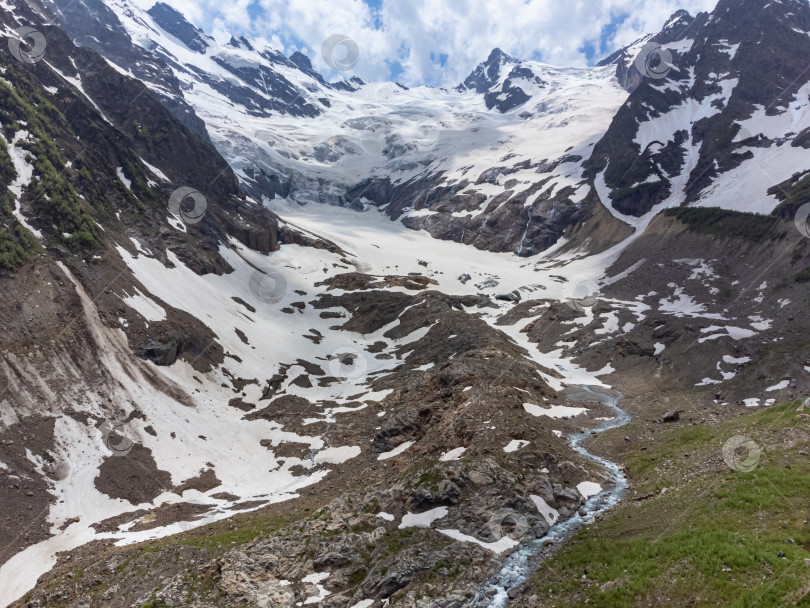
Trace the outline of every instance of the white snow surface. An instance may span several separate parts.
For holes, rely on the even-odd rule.
[[[448,507],[438,507],[431,510],[417,514],[409,513],[403,516],[399,529],[414,527],[430,528],[433,523],[447,516],[448,512]]]
[[[512,453],[517,451],[529,445],[529,442],[524,440],[512,440],[508,445],[503,448],[503,451],[507,453]]]
[[[442,462],[456,461],[460,459],[466,450],[465,446],[464,447],[456,448],[445,453],[438,459]]]
[[[381,454],[377,457],[381,461],[390,459],[395,457],[403,453],[409,449],[414,443],[413,441],[409,441],[401,444],[392,450]]]
[[[559,520],[559,512],[548,505],[542,497],[535,495],[531,495],[530,497],[535,504],[538,510],[550,526],[553,526]]]
[[[597,483],[588,481],[584,481],[577,485],[577,489],[584,498],[587,499],[598,494],[602,491],[602,487]]]
[[[505,536],[495,542],[488,542],[482,541],[472,536],[467,535],[457,530],[449,529],[440,529],[437,531],[457,541],[476,544],[497,554],[500,554],[510,550],[519,545],[518,541],[511,538],[512,537]]]
[[[528,403],[523,403],[524,410],[535,417],[544,416],[555,419],[579,416],[587,411],[587,408],[582,408],[554,405],[549,408],[542,407]]]

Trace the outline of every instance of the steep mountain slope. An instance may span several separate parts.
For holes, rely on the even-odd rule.
[[[810,53],[810,7],[805,1],[722,0],[711,14],[702,14],[693,20],[682,17],[665,31],[665,68],[649,71],[617,114],[603,140],[596,147],[588,166],[603,201],[626,221],[650,216],[650,211],[685,204],[770,214],[779,204],[778,192],[769,192],[787,180],[802,176],[808,171],[807,130],[810,126],[810,75],[807,58]],[[662,56],[654,45],[638,51],[652,56],[657,65]],[[618,69],[620,74],[627,64],[620,59]]]
[[[276,216],[244,195],[231,168],[211,145],[181,125],[141,83],[121,75],[92,51],[75,47],[59,28],[43,23],[41,15],[25,2],[0,9],[0,23],[8,50],[0,56],[2,196],[2,284],[8,296],[2,311],[2,462],[4,490],[1,501],[4,562],[18,560],[2,570],[4,602],[31,585],[56,550],[82,543],[94,523],[144,501],[148,503],[165,490],[195,478],[217,460],[209,451],[193,456],[195,439],[185,436],[176,444],[191,446],[185,460],[166,446],[136,446],[132,461],[110,460],[109,445],[115,445],[114,424],[159,410],[161,418],[186,429],[191,392],[159,374],[155,366],[183,362],[200,374],[221,365],[225,354],[210,328],[184,311],[154,302],[124,262],[144,255],[210,277],[234,272],[225,244],[266,255],[287,241],[337,248],[285,228]],[[69,528],[75,516],[76,525],[49,545],[46,539]],[[46,542],[28,554],[14,554],[41,541]]]
[[[150,9],[127,0],[110,1],[106,5],[57,0],[57,12],[78,43],[91,45],[126,71],[132,72],[166,100],[166,87],[149,76],[155,65],[166,63],[171,71],[164,79],[182,82],[182,99],[174,92],[169,108],[188,102],[205,122],[212,140],[238,172],[244,186],[256,196],[289,197],[299,202],[378,207],[410,227],[427,230],[437,238],[450,239],[484,249],[529,256],[551,247],[571,227],[593,212],[586,199],[589,189],[582,177],[581,164],[626,95],[612,76],[612,69],[565,69],[518,61],[496,52],[458,90],[410,89],[391,83],[367,83],[355,78],[333,84],[326,83],[301,53],[288,59],[261,41],[234,38],[222,47],[162,4]],[[486,72],[493,82],[472,84],[478,72]],[[140,58],[144,53],[156,57],[151,63]],[[105,29],[104,37],[92,33],[99,26]],[[116,14],[121,22],[108,27]]]

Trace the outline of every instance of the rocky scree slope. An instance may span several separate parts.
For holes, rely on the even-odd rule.
[[[8,296],[2,312],[2,481],[4,488],[0,519],[4,538],[3,563],[26,547],[46,539],[82,510],[70,505],[73,514],[56,514],[60,498],[53,487],[87,465],[79,454],[101,430],[103,420],[136,413],[121,379],[128,378],[150,390],[188,404],[191,398],[159,377],[149,360],[166,365],[182,359],[203,372],[222,362],[223,353],[207,326],[182,311],[160,306],[145,317],[138,312],[145,290],[121,258],[146,251],[157,259],[174,260],[199,274],[219,275],[233,271],[219,250],[230,241],[268,253],[284,242],[317,243],[283,226],[275,215],[246,197],[230,167],[211,145],[177,121],[139,81],[123,76],[92,50],[76,47],[59,27],[43,22],[42,14],[24,2],[0,8],[0,26],[4,35],[4,50],[0,57],[1,178],[0,279]],[[172,485],[168,478],[137,473],[155,473],[155,461],[147,448],[139,449],[130,473],[102,463],[109,460],[100,452],[88,455],[99,474],[84,481],[120,499],[120,491],[104,487],[120,476],[135,475],[132,499],[154,498],[156,489]],[[22,61],[8,50],[22,27],[35,27],[48,51],[40,61]],[[181,221],[191,210],[181,206],[172,213],[167,202],[178,187],[193,189],[205,199],[205,216],[188,223]]]

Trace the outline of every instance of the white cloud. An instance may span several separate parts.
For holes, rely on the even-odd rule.
[[[263,10],[261,15],[252,20],[248,9],[253,0],[214,1],[168,0],[179,10],[184,11],[192,21],[212,27],[214,20],[218,20],[216,30],[219,35],[224,29],[283,40],[286,45],[285,51],[302,50],[312,58],[317,69],[328,71],[320,55],[321,44],[329,35],[340,33],[356,39],[362,54],[353,72],[368,80],[388,80],[392,63],[401,63],[402,73],[397,79],[407,84],[430,84],[453,85],[461,81],[495,46],[519,58],[541,57],[542,61],[558,65],[583,65],[588,62],[583,48],[587,45],[595,48],[597,56],[603,56],[646,33],[659,31],[670,15],[682,7],[693,13],[714,8],[715,0],[471,0],[383,0],[379,10],[373,10],[362,0],[258,0]],[[609,40],[602,40],[603,29],[621,18],[625,18]],[[446,66],[441,65],[441,56],[446,56]]]

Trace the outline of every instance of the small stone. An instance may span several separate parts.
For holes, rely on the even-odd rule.
[[[680,418],[680,412],[677,410],[673,410],[665,413],[663,417],[663,421],[665,423],[678,421]]]

